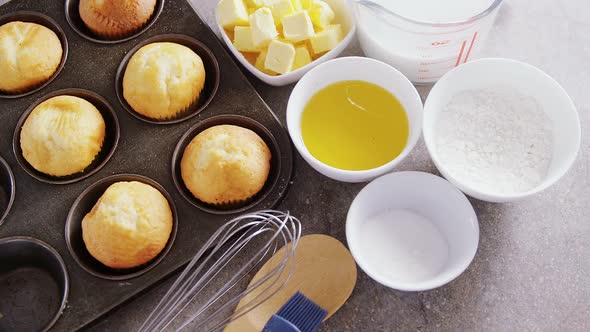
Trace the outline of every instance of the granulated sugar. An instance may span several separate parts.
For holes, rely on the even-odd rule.
[[[522,193],[532,189],[542,182],[547,173],[551,160],[553,148],[553,124],[535,99],[504,87],[494,87],[485,89],[464,91],[454,96],[445,108],[439,115],[436,132],[436,147],[440,161],[444,164],[451,176],[476,189],[491,193],[503,194]]]
[[[359,244],[362,248],[363,257],[379,274],[400,282],[409,283],[422,282],[432,279],[441,273],[449,258],[449,246],[445,237],[435,223],[425,217],[409,210],[399,209],[390,209],[368,218],[360,229],[359,237]]]

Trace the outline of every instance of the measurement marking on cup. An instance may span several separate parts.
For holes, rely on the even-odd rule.
[[[467,62],[470,55],[470,54],[475,42],[478,35],[478,32],[475,32],[473,36],[472,40],[466,55],[464,63],[466,63]]]
[[[455,64],[455,68],[456,67],[460,64],[463,53],[466,45],[466,41],[463,41],[461,49]]]
[[[446,45],[450,43],[450,40],[442,40],[444,41],[440,41],[432,42],[431,45],[433,46],[437,46]]]
[[[432,76],[428,77],[426,76],[422,76],[418,77],[418,80],[436,80],[442,77],[444,75],[441,75],[437,76]]]
[[[434,42],[430,44],[423,45],[417,46],[417,49],[422,51],[426,50],[437,49],[452,48],[462,43],[460,42],[452,42],[448,41],[450,42],[443,42],[445,43],[438,42]]]
[[[433,62],[421,62],[420,65],[426,66],[430,65],[439,64],[455,60],[454,56],[453,58],[451,58],[439,61]]]

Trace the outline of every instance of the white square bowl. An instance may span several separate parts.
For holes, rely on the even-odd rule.
[[[349,0],[323,0],[329,4],[336,14],[333,24],[341,24],[345,35],[342,41],[333,49],[311,63],[296,70],[285,74],[275,76],[267,75],[248,62],[242,53],[235,48],[232,42],[223,28],[217,20],[217,26],[224,42],[237,60],[254,75],[259,79],[270,85],[277,86],[284,86],[296,82],[307,72],[318,65],[336,57],[348,46],[354,37],[356,29]],[[217,8],[216,10],[216,19],[217,17]]]

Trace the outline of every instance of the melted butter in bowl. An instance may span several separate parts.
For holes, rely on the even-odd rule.
[[[334,83],[324,88],[315,94],[307,104],[302,114],[301,123],[302,134],[305,145],[311,154],[320,161],[333,167],[346,170],[367,170],[384,165],[399,156],[404,149],[408,141],[409,131],[409,123],[404,107],[396,97],[384,88],[370,82],[358,80],[351,80]]]
[[[421,99],[416,89],[408,79],[396,69],[380,61],[362,57],[343,57],[326,62],[309,71],[297,84],[293,90],[289,99],[286,117],[289,133],[294,145],[305,161],[316,170],[326,176],[339,181],[348,182],[365,182],[392,171],[403,160],[408,156],[421,136],[422,118],[423,109]]]

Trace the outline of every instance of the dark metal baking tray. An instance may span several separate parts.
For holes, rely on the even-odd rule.
[[[94,43],[75,33],[66,21],[63,0],[15,0],[0,7],[0,15],[18,11],[28,10],[43,13],[54,19],[65,32],[69,43],[69,55],[64,68],[53,82],[39,91],[22,98],[0,100],[0,154],[10,165],[15,175],[16,197],[13,207],[0,230],[0,238],[18,235],[35,237],[54,247],[64,259],[70,275],[71,285],[67,308],[51,331],[66,331],[79,329],[160,280],[184,264],[219,226],[234,215],[208,213],[190,204],[175,187],[171,172],[172,153],[181,136],[191,127],[204,119],[221,114],[236,114],[250,117],[265,126],[273,135],[280,147],[280,155],[272,157],[281,159],[278,181],[264,200],[249,210],[256,210],[276,205],[285,194],[291,179],[293,160],[292,146],[284,127],[252,87],[207,25],[184,0],[167,0],[162,13],[152,27],[135,39],[112,45]],[[67,249],[64,237],[65,221],[71,205],[84,189],[107,175],[131,173],[147,176],[159,182],[171,195],[178,209],[179,220],[177,237],[171,250],[162,262],[149,272],[136,278],[122,281],[115,281],[98,278],[84,271],[74,260]],[[28,175],[19,165],[12,150],[11,138],[21,114],[35,101],[49,93],[63,88],[78,88],[90,90],[104,97],[114,108],[119,118],[121,133],[119,144],[112,158],[99,172],[78,182],[62,185],[43,183]],[[115,76],[117,68],[128,51],[143,40],[158,35],[172,33],[184,34],[200,41],[212,50],[219,63],[221,74],[219,90],[209,106],[196,116],[184,122],[168,125],[154,125],[139,120],[124,110],[115,94]]]

